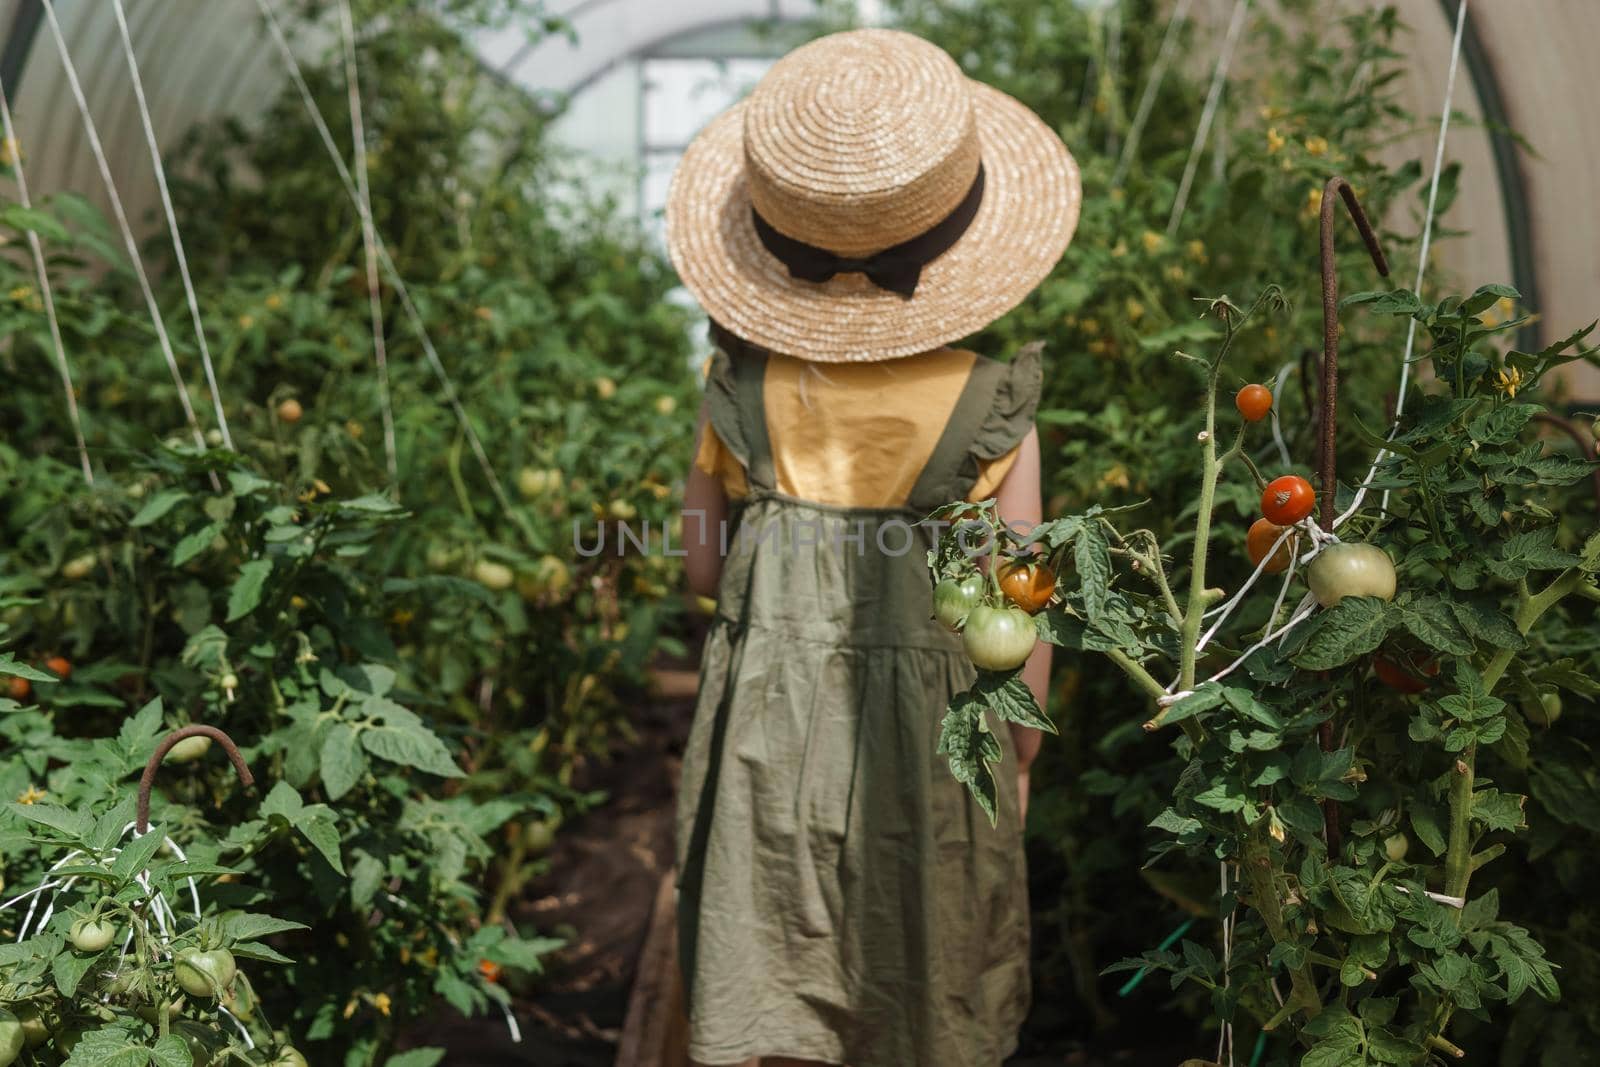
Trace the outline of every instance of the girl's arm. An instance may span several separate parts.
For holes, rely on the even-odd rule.
[[[690,590],[699,596],[716,597],[722,565],[720,528],[727,515],[727,500],[720,483],[696,465],[691,465],[686,484],[682,515],[682,541],[685,554],[685,571]],[[695,437],[694,454],[698,455],[707,423],[707,412],[702,405]]]
[[[1017,459],[1002,481],[995,497],[1000,519],[1023,533],[1042,521],[1040,448],[1036,429],[1031,429],[1020,445]],[[1041,746],[1042,737],[1039,731],[1012,724],[1011,728],[1018,764],[1019,810],[1025,819],[1027,809],[1031,766]],[[1052,650],[1051,644],[1040,641],[1022,669],[1022,677],[1041,709],[1046,709]]]

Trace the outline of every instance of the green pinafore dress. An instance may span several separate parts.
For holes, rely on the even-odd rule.
[[[762,398],[764,354],[747,347],[713,360],[707,399],[710,424],[746,470],[750,492],[731,506],[717,612],[703,655],[698,705],[684,760],[677,830],[680,953],[690,1012],[692,1057],[703,1064],[733,1064],[755,1056],[787,1056],[855,1067],[995,1067],[1011,1053],[1029,1002],[1027,896],[1011,737],[1002,728],[998,827],[993,827],[935,750],[945,705],[974,675],[957,638],[933,620],[926,557],[935,533],[918,522],[940,504],[966,497],[984,463],[1014,449],[1031,427],[1041,379],[1036,355],[1005,364],[978,358],[947,425],[904,506],[842,509],[776,493]]]

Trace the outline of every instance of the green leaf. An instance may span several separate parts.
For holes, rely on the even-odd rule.
[[[304,924],[260,914],[248,913],[230,913],[222,919],[222,928],[225,936],[234,941],[254,940],[273,935],[307,928]]]
[[[1080,588],[1087,620],[1093,625],[1104,611],[1111,578],[1109,545],[1104,532],[1098,523],[1086,523],[1076,538],[1074,546],[1074,562],[1080,581]]]
[[[385,1067],[434,1067],[442,1061],[446,1053],[446,1049],[429,1047],[423,1047],[410,1050],[391,1056],[385,1061]]]
[[[79,983],[94,964],[97,956],[93,955],[81,955],[71,952],[62,952],[51,959],[51,972],[56,986],[63,996],[70,1000],[75,996]]]
[[[1403,625],[1426,646],[1437,651],[1459,656],[1471,655],[1476,649],[1447,600],[1435,595],[1423,595],[1412,600],[1401,608],[1400,613]]]
[[[394,763],[412,767],[442,777],[461,777],[465,775],[456,764],[449,750],[437,736],[421,725],[400,727],[384,725],[369,727],[359,732],[360,742],[367,752]]]
[[[942,723],[937,752],[947,756],[952,776],[967,787],[993,825],[997,822],[997,791],[982,738],[987,732],[981,707],[976,703],[971,692],[967,691],[954,697]]]
[[[132,527],[143,527],[151,525],[166,515],[179,503],[189,497],[185,490],[170,489],[159,492],[149,499],[129,522]]]
[[[171,564],[174,568],[181,567],[207,549],[223,529],[223,523],[212,522],[183,537],[174,548],[171,557]]]
[[[239,575],[230,590],[227,615],[225,621],[232,622],[250,613],[259,605],[266,581],[272,570],[273,565],[271,559],[250,560],[241,566]]]
[[[1301,645],[1291,658],[1296,665],[1307,670],[1328,670],[1342,666],[1376,649],[1388,633],[1391,625],[1389,605],[1374,597],[1346,597],[1333,607],[1313,617],[1304,629]]]
[[[9,204],[0,211],[0,220],[13,229],[24,232],[31,231],[37,233],[42,239],[63,242],[70,242],[71,234],[62,223],[53,216],[39,209],[24,207],[19,204]]]
[[[92,824],[88,817],[77,812],[57,805],[40,803],[32,804],[24,804],[13,802],[7,806],[13,813],[27,820],[53,828],[74,839],[81,838],[89,832]]]
[[[356,731],[343,722],[336,722],[328,728],[323,739],[320,755],[320,771],[324,788],[330,800],[338,801],[356,784],[367,771],[367,763],[359,744]]]
[[[165,833],[160,827],[151,827],[149,832],[125,845],[118,854],[111,868],[111,874],[119,884],[124,884],[132,880],[147,868],[165,840]]]
[[[1054,734],[1058,731],[1039,707],[1031,689],[1023,682],[1020,671],[1000,673],[980,670],[971,691],[978,702],[992,711],[1003,721]]]
[[[38,669],[16,660],[14,652],[7,652],[0,656],[0,676],[11,676],[23,678],[33,681],[54,683],[59,681],[58,676]]]

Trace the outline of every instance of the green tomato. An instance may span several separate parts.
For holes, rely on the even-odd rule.
[[[1394,566],[1388,555],[1376,546],[1363,543],[1337,543],[1323,550],[1310,564],[1307,583],[1320,606],[1332,608],[1345,597],[1374,597],[1387,601],[1395,595],[1397,584]]]
[[[137,1005],[134,1012],[153,1026],[159,1026],[159,1019],[162,1011],[153,1004],[145,1003]],[[177,1018],[182,1012],[186,1004],[186,999],[180,995],[164,1005],[164,1012],[169,1022]]]
[[[204,734],[184,738],[172,746],[163,759],[164,763],[180,764],[192,762],[199,759],[208,752],[212,744],[212,739]]]
[[[116,935],[116,926],[108,920],[96,918],[83,918],[74,922],[70,930],[69,939],[76,950],[91,954],[101,952],[111,945]]]
[[[1525,718],[1532,724],[1547,728],[1554,725],[1560,718],[1563,712],[1563,703],[1560,694],[1554,691],[1541,693],[1539,704],[1523,704],[1522,709]]]
[[[523,832],[523,845],[527,852],[533,855],[543,854],[553,845],[561,820],[558,815],[550,818],[536,819],[526,825]]]
[[[1409,838],[1403,833],[1397,833],[1384,839],[1383,844],[1383,851],[1389,861],[1397,863],[1404,861],[1409,849]]]
[[[473,578],[486,588],[495,591],[502,591],[511,587],[516,579],[511,568],[503,564],[488,560],[480,560],[473,568]]]
[[[273,1061],[272,1067],[308,1067],[308,1063],[304,1056],[292,1046],[284,1046]]]
[[[934,615],[937,620],[951,630],[958,630],[974,607],[980,602],[984,583],[982,575],[973,574],[963,579],[947,578],[940,580],[933,591]]]
[[[1020,667],[1033,651],[1037,640],[1037,630],[1034,618],[1022,609],[1010,606],[994,607],[979,603],[968,614],[962,633],[964,648],[972,662],[980,668],[992,671],[1009,671]]]
[[[226,1039],[213,1029],[195,1020],[189,1019],[179,1019],[172,1024],[171,1032],[179,1036],[189,1051],[194,1067],[208,1067],[218,1061],[218,1056],[226,1047]]]
[[[174,964],[174,972],[179,985],[188,993],[197,997],[208,997],[214,999],[223,993],[232,982],[238,971],[232,953],[220,948],[207,951],[188,950],[180,954]]]
[[[29,1049],[39,1047],[49,1038],[49,1032],[44,1019],[37,1007],[31,1004],[17,1005],[16,1014],[22,1025],[25,1045]]]
[[[17,1015],[6,1009],[0,1008],[0,1067],[8,1067],[18,1059],[25,1045],[25,1034],[24,1025]]]

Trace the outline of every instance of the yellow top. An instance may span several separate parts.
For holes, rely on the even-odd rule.
[[[916,356],[878,362],[823,365],[780,355],[769,356],[763,381],[763,405],[777,492],[794,498],[843,507],[889,507],[904,505],[939,440],[963,390],[977,357],[969,351],[946,348]],[[695,466],[718,479],[732,500],[748,494],[746,471],[708,423],[704,430]],[[1020,445],[980,466],[981,474],[966,499],[977,501],[992,496],[1014,463]]]

